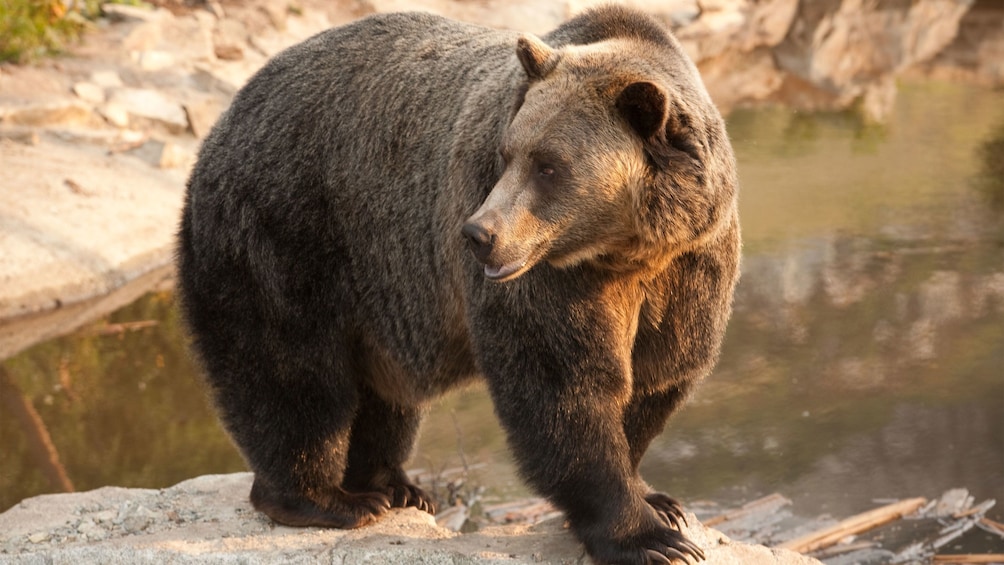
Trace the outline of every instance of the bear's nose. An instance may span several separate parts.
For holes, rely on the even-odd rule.
[[[482,263],[486,263],[489,255],[491,254],[495,240],[495,236],[479,224],[469,222],[464,224],[461,231],[464,237],[467,238],[469,246],[477,259]]]

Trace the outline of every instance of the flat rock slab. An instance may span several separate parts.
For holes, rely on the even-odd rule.
[[[108,292],[141,275],[170,263],[182,203],[185,171],[156,169],[138,157],[112,152],[100,144],[64,142],[47,135],[37,146],[0,139],[0,168],[3,172],[0,194],[0,310],[0,319],[32,314]]]
[[[559,518],[531,526],[502,526],[485,528],[475,533],[459,534],[438,526],[432,516],[415,509],[395,510],[372,526],[351,531],[277,526],[252,508],[247,498],[253,476],[249,473],[201,476],[162,490],[107,487],[83,493],[46,495],[26,499],[0,516],[0,564],[58,564],[99,563],[107,564],[180,563],[384,563],[463,564],[590,563],[583,549]],[[792,552],[733,542],[715,530],[703,527],[691,514],[686,535],[707,551],[709,564],[810,564],[818,561]]]

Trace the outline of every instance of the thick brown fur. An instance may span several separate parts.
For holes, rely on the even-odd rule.
[[[484,378],[524,479],[565,511],[573,530],[597,563],[662,563],[668,558],[701,558],[704,552],[678,533],[683,511],[674,500],[649,488],[637,472],[647,446],[717,359],[736,281],[740,248],[735,164],[722,119],[676,40],[649,17],[624,8],[606,7],[587,12],[541,38],[481,28],[422,14],[381,14],[320,34],[276,56],[242,89],[205,142],[189,183],[179,237],[179,285],[184,311],[223,422],[256,475],[251,497],[256,507],[280,523],[350,528],[370,523],[391,507],[414,506],[434,512],[431,498],[407,479],[402,467],[411,452],[424,407],[435,397],[460,384]]]

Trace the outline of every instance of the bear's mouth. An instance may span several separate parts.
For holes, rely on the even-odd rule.
[[[513,279],[520,275],[526,268],[528,262],[525,258],[514,262],[498,266],[488,264],[484,265],[484,274],[486,278],[496,282],[502,282]]]
[[[502,254],[506,258],[494,257],[483,263],[483,275],[492,282],[508,282],[521,276],[537,264],[546,253],[550,246],[546,245],[529,245],[519,251],[523,251],[517,255],[511,252]],[[499,260],[504,261],[516,255],[515,259],[498,265]]]

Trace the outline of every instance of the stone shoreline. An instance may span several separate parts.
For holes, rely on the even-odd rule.
[[[373,525],[351,531],[277,526],[250,506],[247,497],[252,477],[250,473],[201,476],[162,490],[107,487],[83,493],[35,496],[0,514],[0,565],[99,563],[108,565],[176,563],[224,564],[239,563],[421,563],[429,565],[481,564],[504,565],[529,564],[589,564],[583,549],[558,517],[535,525],[494,526],[462,535],[437,525],[433,517],[416,509],[395,510]],[[703,527],[693,515],[688,515],[689,526],[683,532],[707,552],[706,565],[807,565],[820,562],[794,552],[735,542],[715,530]]]

